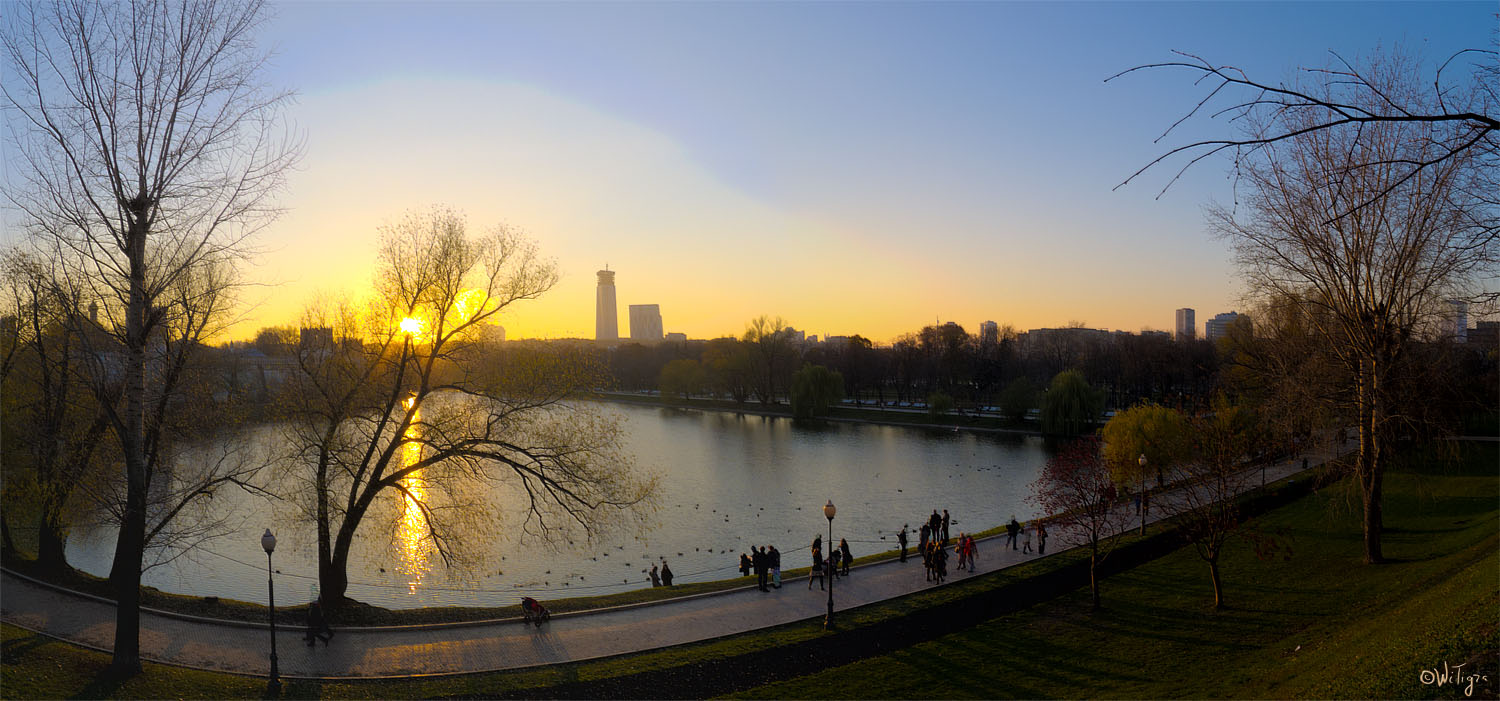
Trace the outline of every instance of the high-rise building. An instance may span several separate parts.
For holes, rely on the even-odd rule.
[[[1175,339],[1179,341],[1188,340],[1193,340],[1196,336],[1196,331],[1195,310],[1191,308],[1181,308],[1176,310]]]
[[[1467,303],[1460,300],[1447,300],[1452,309],[1447,331],[1456,343],[1466,343],[1468,333],[1467,318]]]
[[[606,269],[597,272],[598,281],[596,293],[596,341],[610,343],[618,341],[617,309],[614,279],[615,273]]]
[[[647,343],[653,343],[661,341],[663,337],[663,323],[658,304],[629,305],[630,337],[632,341]]]
[[[1230,325],[1243,317],[1235,312],[1231,312],[1223,313],[1216,315],[1205,324],[1205,338],[1211,342],[1216,341],[1220,338],[1227,336]]]
[[[998,344],[998,323],[988,320],[981,323],[980,328],[980,342],[981,346],[992,346]]]

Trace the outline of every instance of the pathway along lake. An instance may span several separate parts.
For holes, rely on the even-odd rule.
[[[829,527],[820,507],[831,498],[838,508],[833,539],[848,538],[856,557],[896,547],[895,532],[907,523],[913,530],[935,509],[950,511],[952,535],[999,526],[1013,515],[1025,521],[1035,513],[1025,498],[1050,452],[1040,437],[836,422],[808,426],[785,419],[733,413],[608,404],[605,408],[626,418],[627,447],[639,469],[656,471],[661,477],[661,506],[646,533],[617,532],[589,551],[518,545],[513,535],[494,538],[483,571],[448,571],[420,536],[419,523],[397,524],[394,535],[372,521],[351,556],[349,597],[371,604],[396,609],[436,606],[498,606],[515,604],[523,594],[545,599],[609,593],[649,586],[646,569],[666,558],[679,583],[736,577],[739,555],[754,545],[774,544],[782,552],[784,569],[808,566],[810,541]],[[226,488],[215,499],[213,510],[232,514],[238,534],[213,540],[144,574],[144,583],[168,592],[266,603],[267,597],[262,532],[269,526],[278,536],[275,562],[278,599],[287,604],[303,603],[317,596],[314,526],[278,516],[276,524],[266,522],[272,509],[263,498]],[[67,552],[70,565],[107,577],[114,547],[114,529],[77,529],[71,535]],[[275,440],[275,431],[267,429],[262,440]]]

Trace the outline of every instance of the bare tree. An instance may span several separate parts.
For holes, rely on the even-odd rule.
[[[1359,428],[1358,472],[1365,510],[1364,545],[1366,562],[1380,562],[1381,490],[1386,443],[1396,429],[1410,420],[1397,379],[1414,340],[1434,328],[1444,312],[1444,300],[1484,297],[1483,283],[1494,275],[1500,258],[1496,245],[1497,229],[1481,222],[1493,218],[1471,188],[1478,151],[1456,150],[1424,120],[1367,121],[1354,130],[1323,129],[1316,110],[1283,108],[1260,120],[1247,121],[1251,134],[1290,132],[1296,135],[1260,144],[1255,160],[1244,160],[1237,166],[1247,194],[1235,208],[1214,207],[1209,217],[1217,232],[1232,243],[1252,296],[1267,304],[1294,299],[1308,312],[1304,320],[1322,350],[1336,361],[1335,391],[1323,395],[1339,409],[1331,416],[1336,422],[1353,421]],[[1411,67],[1400,60],[1374,62],[1360,74],[1371,90],[1352,103],[1371,113],[1388,104],[1423,105]],[[1339,88],[1326,85],[1323,96]]]
[[[777,387],[789,385],[789,378],[796,359],[797,349],[792,346],[791,331],[782,318],[763,315],[750,321],[742,337],[743,342],[752,348],[760,379],[755,390],[763,404],[776,404]]]
[[[1213,412],[1193,418],[1188,459],[1179,467],[1180,483],[1176,488],[1163,494],[1159,502],[1168,514],[1176,516],[1177,529],[1194,545],[1195,552],[1209,566],[1215,610],[1225,607],[1219,563],[1225,543],[1235,537],[1251,537],[1254,533],[1244,529],[1237,499],[1254,484],[1255,473],[1244,462],[1256,439],[1256,417],[1246,409],[1232,405],[1221,398],[1214,403]]]
[[[374,300],[361,312],[348,304],[308,315],[307,326],[328,328],[347,340],[329,348],[307,343],[297,353],[300,370],[290,385],[289,474],[304,486],[295,489],[303,515],[317,527],[320,589],[326,605],[338,607],[345,597],[350,548],[371,516],[405,514],[408,532],[450,564],[463,563],[497,521],[507,494],[522,506],[524,532],[545,541],[579,531],[589,538],[654,504],[655,479],[635,472],[620,451],[620,426],[573,396],[599,383],[598,373],[580,371],[580,363],[556,355],[515,349],[503,351],[479,341],[479,329],[515,303],[541,296],[558,279],[551,263],[537,259],[534,246],[503,226],[486,236],[469,238],[462,216],[436,208],[384,227]]]
[[[1100,441],[1088,437],[1069,445],[1048,461],[1037,479],[1033,482],[1030,500],[1040,508],[1055,537],[1065,545],[1088,546],[1090,550],[1089,572],[1092,608],[1101,607],[1097,569],[1113,550],[1119,536],[1128,526],[1132,515],[1127,510],[1116,508],[1109,496],[1112,492],[1113,478],[1101,452]]]
[[[1192,166],[1205,159],[1227,151],[1233,154],[1236,167],[1258,162],[1265,148],[1321,132],[1343,133],[1342,140],[1357,142],[1364,138],[1379,138],[1371,127],[1383,124],[1404,124],[1429,142],[1419,153],[1393,155],[1369,153],[1365,159],[1344,161],[1345,170],[1372,168],[1388,171],[1379,188],[1348,197],[1324,214],[1326,220],[1341,217],[1373,203],[1413,177],[1461,156],[1485,162],[1491,170],[1475,174],[1473,194],[1496,204],[1494,169],[1500,162],[1500,53],[1493,48],[1471,48],[1454,53],[1435,70],[1429,90],[1399,59],[1355,64],[1334,53],[1334,67],[1302,70],[1312,78],[1311,85],[1272,83],[1250,77],[1236,67],[1216,64],[1192,54],[1175,52],[1185,60],[1141,65],[1107,78],[1105,82],[1146,69],[1181,69],[1198,75],[1197,83],[1206,85],[1208,92],[1194,107],[1170,126],[1157,140],[1165,139],[1178,125],[1203,116],[1255,123],[1264,128],[1243,129],[1238,136],[1197,141],[1172,148],[1131,175],[1117,189],[1161,163],[1186,159],[1162,189],[1163,193]],[[1472,68],[1468,77],[1461,70],[1465,62]]]
[[[24,512],[36,515],[38,566],[52,572],[68,569],[64,553],[70,513],[78,504],[78,487],[97,462],[101,436],[106,429],[107,416],[89,395],[78,366],[86,362],[80,348],[85,344],[77,335],[87,331],[75,317],[84,314],[77,291],[56,278],[45,262],[18,250],[10,250],[0,266],[6,310],[8,347],[3,376],[4,423],[7,428],[5,500],[10,508],[26,502]]]
[[[131,675],[140,669],[138,631],[141,562],[153,528],[148,528],[149,493],[169,451],[163,451],[178,406],[173,399],[189,357],[226,307],[233,263],[246,253],[246,238],[274,214],[271,199],[300,150],[281,131],[280,113],[288,94],[266,90],[258,81],[264,57],[253,44],[253,33],[264,18],[264,2],[227,3],[211,0],[116,2],[64,0],[10,4],[3,43],[10,75],[1,87],[22,183],[4,194],[24,217],[38,247],[55,256],[68,276],[97,301],[119,348],[90,348],[98,358],[95,389],[104,401],[124,465],[120,531],[112,575],[119,597],[112,672]],[[169,507],[161,516],[171,518],[183,511]]]

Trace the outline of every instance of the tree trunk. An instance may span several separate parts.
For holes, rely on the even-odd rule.
[[[1098,557],[1098,548],[1097,541],[1091,544],[1090,568],[1089,568],[1092,608],[1096,610],[1102,608],[1100,597],[1097,573]]]
[[[7,558],[15,556],[16,550],[8,524],[8,520],[3,513],[0,513],[0,539],[3,539],[3,545],[0,545],[3,549],[4,556]]]
[[[319,580],[320,598],[325,611],[331,612],[339,608],[344,601],[348,586],[347,569],[348,554],[347,549],[331,558],[319,558]]]
[[[45,571],[57,573],[69,569],[65,555],[65,546],[66,540],[64,529],[52,519],[44,516],[39,522],[38,541],[38,567]]]
[[[1382,495],[1382,473],[1380,461],[1378,386],[1378,375],[1375,361],[1371,360],[1366,363],[1360,378],[1358,390],[1359,457],[1357,470],[1364,509],[1363,531],[1364,560],[1368,565],[1383,562],[1381,543],[1382,523],[1381,503]]]
[[[1217,557],[1208,561],[1213,589],[1214,595],[1214,610],[1220,610],[1224,607],[1224,603],[1220,573]]]
[[[139,644],[141,562],[143,557],[145,536],[145,488],[137,488],[135,479],[131,479],[127,492],[127,502],[118,537],[115,556],[110,579],[116,594],[117,614],[113,655],[109,669],[110,673],[117,678],[129,677],[141,671]]]
[[[355,528],[350,524],[358,524],[363,515],[363,508],[357,506],[355,510],[347,513],[336,537],[332,544],[330,557],[322,557],[323,549],[320,542],[320,559],[319,570],[320,592],[325,607],[336,610],[345,600],[348,586],[347,567]]]
[[[110,579],[117,593],[117,615],[114,649],[110,669],[117,676],[130,676],[141,670],[139,651],[139,619],[141,566],[145,544],[147,495],[149,478],[145,455],[145,348],[147,344],[146,245],[150,201],[142,186],[142,193],[128,202],[122,202],[131,212],[126,248],[129,265],[129,296],[126,318],[127,365],[125,369],[124,414],[124,435],[120,436],[126,474],[126,500]]]

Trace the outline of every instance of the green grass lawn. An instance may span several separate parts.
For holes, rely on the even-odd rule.
[[[1227,609],[1214,614],[1206,567],[1189,548],[1103,581],[1104,610],[1090,612],[1086,589],[921,645],[739,694],[751,698],[1157,698],[1180,697],[1297,698],[1464,698],[1460,685],[1423,686],[1421,670],[1465,663],[1464,671],[1489,677],[1475,686],[1474,697],[1495,698],[1500,651],[1500,563],[1497,559],[1497,465],[1500,460],[1496,445],[1468,445],[1462,461],[1425,455],[1419,466],[1403,465],[1387,476],[1384,552],[1391,562],[1374,566],[1361,563],[1360,505],[1348,479],[1257,520],[1260,530],[1284,533],[1292,549],[1289,557],[1262,562],[1247,544],[1237,543],[1223,563]]]

